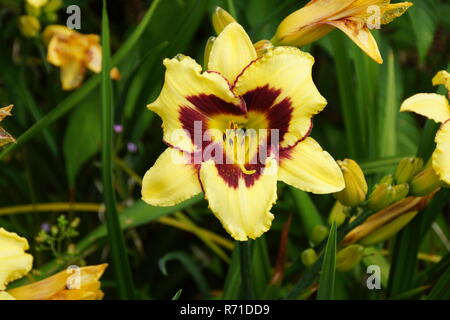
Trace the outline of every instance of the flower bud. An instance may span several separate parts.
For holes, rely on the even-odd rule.
[[[413,179],[410,184],[411,190],[411,194],[415,196],[424,196],[430,194],[443,185],[442,181],[440,181],[439,176],[435,172],[431,165],[428,165],[425,169],[416,175]]]
[[[254,45],[254,47],[257,53],[257,56],[260,57],[266,53],[266,52],[274,47],[271,41],[267,40],[263,40],[256,42]]]
[[[363,256],[364,248],[363,246],[356,244],[348,246],[338,252],[336,256],[336,270],[341,272],[345,272],[349,271],[355,267],[359,263]]]
[[[392,187],[390,195],[389,205],[403,199],[408,195],[410,189],[408,183],[404,183]]]
[[[367,194],[368,188],[364,175],[361,169],[357,163],[353,160],[349,159],[346,159],[342,161],[336,161],[342,170],[346,186],[343,190],[335,194],[335,198],[345,206],[353,207],[357,206],[362,203],[365,199]]]
[[[25,15],[18,18],[18,26],[21,33],[24,37],[28,38],[32,38],[36,37],[41,29],[41,25],[39,21],[35,16],[29,15]]]
[[[56,226],[52,226],[51,229],[51,234],[54,236],[58,234],[59,232],[59,228]]]
[[[217,34],[220,34],[225,27],[229,24],[236,21],[229,13],[220,7],[217,7],[214,12],[213,14],[212,21],[213,26]]]
[[[36,6],[27,1],[25,4],[25,10],[28,15],[33,15],[31,16],[39,17],[41,14],[41,6]]]
[[[312,243],[316,245],[321,243],[324,239],[326,239],[329,233],[329,231],[327,227],[323,225],[316,225],[313,229],[311,239]]]
[[[423,161],[421,158],[417,158],[409,157],[410,158],[405,158],[400,161],[397,167],[395,174],[395,180],[397,184],[409,183],[418,172],[422,169],[423,165]]]
[[[310,248],[308,249],[303,251],[301,255],[301,259],[303,263],[306,267],[310,267],[311,266],[317,261],[318,257],[314,249]]]
[[[63,4],[62,0],[49,0],[47,4],[43,8],[45,12],[54,12],[61,8],[61,7]]]
[[[209,60],[212,48],[214,43],[216,39],[216,37],[209,37],[206,44],[204,54],[204,65],[206,70],[208,68]]]
[[[346,218],[345,209],[345,207],[338,201],[336,201],[332,209],[328,218],[328,222],[331,226],[333,222],[335,222],[337,227],[338,227],[343,224]]]
[[[369,197],[368,201],[368,205],[369,209],[377,211],[382,209],[389,205],[390,198],[392,187],[390,184],[386,183],[379,183],[381,184],[377,184]]]
[[[418,211],[414,211],[403,214],[399,217],[383,226],[362,239],[358,242],[365,246],[369,246],[374,245],[390,238],[393,236],[404,227],[417,215]]]

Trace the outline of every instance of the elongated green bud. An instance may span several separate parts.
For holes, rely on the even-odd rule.
[[[311,266],[317,261],[318,257],[314,249],[310,248],[308,249],[303,251],[301,255],[301,259],[303,263],[306,267],[310,267]]]
[[[338,201],[336,201],[332,209],[328,218],[328,222],[330,226],[334,222],[335,222],[337,227],[338,227],[343,224],[346,218],[345,209],[345,207]]]
[[[383,226],[362,239],[358,242],[365,246],[375,245],[380,242],[387,240],[393,236],[404,227],[417,215],[418,211],[414,211],[403,214],[399,217]]]
[[[380,183],[382,184],[377,184],[369,197],[368,202],[368,207],[373,210],[377,211],[382,209],[388,206],[390,202],[390,199],[392,191],[392,186],[388,183]]]
[[[397,184],[409,183],[414,177],[423,167],[423,160],[420,158],[408,157],[410,158],[405,158],[400,161],[397,167],[395,174],[395,180]]]
[[[350,159],[346,159],[342,161],[336,161],[342,170],[346,186],[343,190],[335,194],[335,196],[339,202],[341,202],[345,206],[352,207],[357,206],[362,203],[365,199],[368,191],[367,183],[363,173],[360,167],[354,160]]]
[[[313,229],[311,238],[311,242],[315,245],[319,244],[325,239],[326,239],[329,233],[329,231],[327,227],[323,225],[316,225]]]
[[[212,18],[212,23],[215,30],[217,34],[220,34],[225,27],[229,24],[236,21],[228,12],[220,7],[217,7],[214,12]]]
[[[439,188],[443,186],[443,182],[439,180],[439,176],[435,172],[431,165],[428,165],[425,169],[416,175],[413,179],[410,184],[411,190],[411,194],[415,196],[424,196],[430,194]]]
[[[211,54],[212,47],[216,39],[215,37],[209,37],[209,38],[206,44],[204,54],[204,69],[207,70],[209,62],[210,52]]]
[[[47,4],[43,8],[45,12],[54,12],[61,8],[62,4],[63,6],[63,1],[61,0],[49,0]]]
[[[390,195],[389,205],[403,199],[408,195],[409,191],[409,185],[408,183],[404,183],[392,187]]]
[[[39,21],[35,16],[29,15],[24,15],[18,18],[18,26],[21,33],[24,37],[28,38],[32,38],[36,37],[41,29],[41,25]]]
[[[348,246],[338,252],[336,256],[336,270],[342,272],[346,272],[351,270],[359,263],[363,256],[364,248],[363,246],[356,244]]]

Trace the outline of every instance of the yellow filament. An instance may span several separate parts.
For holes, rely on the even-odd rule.
[[[247,175],[251,175],[257,172],[255,171],[257,170],[247,170],[243,164],[240,164],[239,166],[242,172]]]

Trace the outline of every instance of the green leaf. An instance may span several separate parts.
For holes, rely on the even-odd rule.
[[[335,222],[333,222],[330,231],[324,255],[320,277],[317,298],[319,300],[333,300],[334,298],[335,272],[336,262],[336,245],[337,241],[336,226]]]
[[[227,275],[225,279],[223,294],[222,299],[225,300],[236,300],[240,298],[241,285],[242,285],[241,281],[240,264],[240,246],[235,246],[232,255]]]
[[[183,265],[192,276],[202,295],[206,298],[210,296],[208,284],[202,272],[196,263],[192,260],[191,256],[181,251],[173,252],[167,254],[160,259],[159,260],[158,265],[161,271],[164,275],[168,276],[166,265],[168,261],[173,260],[177,260],[183,264]]]
[[[99,151],[101,139],[101,133],[99,124],[101,120],[100,114],[98,108],[97,109],[98,102],[94,95],[90,95],[89,98],[71,113],[65,134],[63,147],[66,164],[66,169],[69,185],[71,188],[75,188],[76,179],[78,172],[83,165]]]
[[[179,300],[180,297],[182,293],[182,289],[178,290],[177,292],[172,299],[173,300]]]
[[[450,298],[450,269],[447,269],[445,272],[437,282],[430,293],[427,297],[427,300],[449,300]]]
[[[102,63],[101,82],[102,104],[102,173],[103,189],[106,212],[106,221],[108,232],[108,237],[111,250],[112,267],[114,271],[118,290],[119,297],[124,300],[133,299],[134,295],[133,282],[131,273],[131,269],[126,251],[125,243],[118,216],[115,192],[113,185],[113,172],[112,168],[113,156],[113,118],[114,112],[112,82],[110,75],[111,66],[110,49],[109,19],[107,12],[106,0],[103,0],[102,23]]]
[[[414,33],[415,37],[417,41],[417,46],[419,54],[420,61],[423,63],[430,47],[433,42],[436,28],[439,20],[437,16],[436,9],[438,1],[434,0],[429,0],[425,1],[415,1],[414,6],[408,9],[408,15],[410,19],[410,25]]]
[[[299,215],[305,232],[307,235],[308,239],[312,240],[312,233],[315,226],[324,224],[319,212],[316,207],[309,194],[296,188],[289,187],[294,199],[296,206],[296,211]]]

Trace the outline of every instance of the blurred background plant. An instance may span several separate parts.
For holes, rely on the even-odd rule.
[[[282,184],[278,185],[279,199],[272,211],[275,216],[272,228],[266,235],[251,243],[251,280],[254,297],[259,298],[412,299],[419,298],[448,299],[450,278],[449,190],[436,185],[420,194],[414,194],[414,179],[424,179],[429,158],[434,149],[434,138],[438,125],[415,115],[399,112],[401,101],[419,92],[433,92],[431,80],[437,71],[450,68],[450,3],[442,0],[417,0],[404,16],[374,32],[385,64],[377,65],[339,30],[302,49],[313,54],[316,60],[313,77],[318,88],[328,101],[328,107],[315,120],[312,135],[336,159],[352,158],[362,170],[348,176],[355,191],[350,195],[326,196],[310,195]],[[110,155],[113,163],[113,185],[133,275],[134,295],[140,299],[169,299],[182,289],[181,298],[246,298],[241,286],[239,250],[208,209],[205,201],[197,197],[174,207],[158,208],[146,205],[139,201],[141,177],[164,149],[160,119],[144,107],[160,93],[164,71],[161,59],[183,53],[202,63],[207,40],[214,32],[211,17],[217,5],[225,8],[245,27],[254,42],[272,37],[283,18],[308,2],[292,0],[130,0],[109,5],[112,64],[120,70],[121,79],[113,82],[114,124],[113,148]],[[61,89],[59,70],[47,62],[41,31],[51,24],[66,24],[68,5],[77,4],[81,9],[81,34],[102,34],[101,1],[48,1],[37,7],[18,0],[0,0],[0,106],[15,104],[14,116],[1,123],[19,142],[0,149],[0,226],[28,238],[35,258],[33,280],[43,278],[72,264],[96,264],[110,260],[111,248],[107,239],[103,193],[100,75],[90,74],[80,89],[68,93]],[[108,268],[102,282],[107,299],[121,297],[115,274]],[[381,267],[381,290],[368,290],[365,284],[369,264]],[[59,250],[43,250],[60,236],[65,239]],[[446,94],[443,87],[437,93]]]

